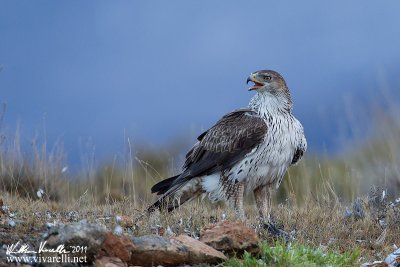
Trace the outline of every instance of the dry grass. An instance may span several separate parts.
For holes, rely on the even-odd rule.
[[[63,203],[46,200],[34,200],[3,194],[4,204],[8,206],[17,223],[15,228],[0,226],[18,240],[20,238],[28,242],[41,236],[48,223],[61,222],[66,223],[83,220],[106,225],[108,229],[113,230],[117,224],[116,216],[128,218],[123,231],[127,234],[136,235],[168,233],[180,234],[184,233],[198,238],[201,229],[207,224],[217,222],[223,219],[235,219],[234,214],[229,210],[220,205],[212,206],[207,203],[196,201],[184,205],[179,209],[167,214],[157,212],[151,215],[141,213],[144,207],[137,205],[127,198],[121,201],[101,205],[95,202],[92,197],[85,195],[75,202]],[[372,217],[367,208],[366,217],[359,221],[352,218],[345,219],[344,214],[345,208],[339,202],[331,203],[309,199],[306,205],[298,206],[290,201],[274,207],[273,214],[277,222],[287,231],[296,231],[295,243],[321,249],[325,251],[335,251],[341,253],[352,251],[360,251],[364,261],[368,260],[381,259],[393,251],[393,244],[400,244],[400,223],[393,209],[389,210],[387,216],[388,227],[384,228]],[[272,243],[272,239],[267,232],[259,223],[252,205],[246,207],[248,216],[246,223],[255,229],[259,233],[260,237]]]

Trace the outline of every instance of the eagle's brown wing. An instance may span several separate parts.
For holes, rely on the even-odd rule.
[[[243,158],[248,153],[259,144],[261,143],[267,131],[267,126],[264,120],[255,112],[249,109],[239,109],[227,114],[223,117],[212,127],[198,137],[199,142],[187,153],[185,163],[183,168],[183,172],[175,182],[179,184],[179,180],[184,181],[191,178],[210,174],[230,168]]]

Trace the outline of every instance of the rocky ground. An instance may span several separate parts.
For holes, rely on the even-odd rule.
[[[56,203],[42,198],[35,200],[18,197],[3,193],[0,198],[0,266],[9,266],[10,256],[14,256],[12,265],[20,265],[18,261],[24,256],[25,265],[40,265],[36,261],[39,249],[42,262],[61,255],[67,255],[71,258],[64,257],[61,263],[53,262],[53,266],[78,266],[78,263],[71,263],[74,257],[86,264],[100,266],[158,266],[219,265],[252,266],[249,262],[255,261],[258,266],[266,266],[277,263],[279,259],[265,256],[264,246],[275,246],[276,242],[267,229],[258,221],[252,208],[248,207],[248,218],[245,223],[235,222],[233,214],[223,207],[210,206],[201,202],[194,202],[168,214],[158,212],[149,215],[142,212],[143,207],[126,200],[99,206],[82,197],[74,203]],[[329,203],[322,200],[310,200],[307,205],[300,207],[291,204],[290,199],[286,203],[274,207],[273,214],[278,227],[288,232],[294,238],[285,245],[289,251],[291,246],[303,245],[321,252],[322,257],[333,252],[338,255],[358,255],[352,265],[378,266],[395,266],[400,259],[398,247],[400,243],[400,200],[388,201],[382,191],[364,198],[358,198],[353,204],[346,207],[337,202]],[[321,265],[336,265],[326,263]]]

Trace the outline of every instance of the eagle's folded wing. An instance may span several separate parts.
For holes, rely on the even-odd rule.
[[[227,114],[223,117],[211,128],[199,136],[198,142],[187,154],[183,172],[176,181],[178,184],[191,178],[211,174],[215,172],[227,169],[231,167],[241,160],[258,145],[262,142],[267,132],[267,126],[264,120],[255,112],[249,109],[239,109]]]

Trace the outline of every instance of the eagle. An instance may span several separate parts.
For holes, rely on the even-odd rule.
[[[301,159],[307,148],[307,144],[302,124],[292,115],[292,101],[289,89],[284,79],[278,72],[271,70],[261,70],[251,73],[246,82],[254,84],[247,90],[257,92],[251,99],[247,107],[235,110],[225,115],[212,127],[198,136],[197,141],[186,155],[186,159],[181,174],[163,180],[152,187],[150,192],[155,193],[160,197],[147,210],[151,212],[158,209],[171,211],[182,204],[199,196],[207,196],[212,202],[225,201],[235,212],[238,219],[244,220],[243,198],[245,193],[253,193],[260,218],[266,221],[270,221],[271,197],[274,189],[278,189],[289,166],[295,164]]]

